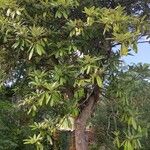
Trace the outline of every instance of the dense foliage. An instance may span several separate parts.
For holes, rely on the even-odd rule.
[[[136,149],[141,149],[145,150],[150,148],[144,141],[149,141],[149,130],[150,126],[149,117],[147,116],[150,112],[148,109],[149,105],[150,96],[148,92],[150,87],[150,83],[148,82],[150,75],[149,65],[144,65],[138,64],[140,65],[129,66],[124,69],[120,71],[115,73],[115,77],[108,86],[107,94],[103,95],[103,99],[97,108],[95,116],[92,120],[95,129],[96,139],[96,143],[100,146],[104,146],[108,149],[114,149],[114,144],[119,148],[124,146],[124,149],[134,149],[136,146]]]
[[[58,141],[56,137],[58,130],[68,130],[68,126],[74,128],[75,132],[75,145],[77,150],[86,150],[88,147],[85,132],[90,117],[93,113],[96,106],[99,105],[103,95],[107,96],[111,99],[117,98],[113,105],[118,117],[121,116],[122,120],[116,119],[120,126],[118,130],[115,126],[114,139],[114,146],[121,149],[123,146],[125,150],[137,149],[141,147],[140,139],[144,136],[146,127],[138,121],[137,112],[135,102],[139,107],[138,101],[135,97],[136,88],[144,82],[138,79],[131,83],[130,70],[124,73],[120,68],[120,57],[129,53],[129,48],[137,52],[137,43],[140,38],[149,34],[149,4],[147,0],[143,1],[133,1],[132,3],[128,0],[124,2],[119,0],[105,1],[86,1],[69,0],[0,0],[0,6],[0,68],[1,70],[0,75],[1,79],[2,93],[8,91],[4,88],[10,88],[10,95],[4,94],[6,99],[5,102],[2,97],[2,105],[7,105],[6,111],[12,111],[11,115],[16,116],[12,127],[7,130],[7,132],[11,131],[12,135],[10,135],[9,141],[14,149],[18,149],[18,136],[21,135],[21,140],[27,135],[26,128],[30,123],[34,133],[31,132],[30,137],[24,141],[27,144],[35,145],[38,150],[47,149],[59,149],[57,146]],[[116,45],[120,45],[120,49],[117,51],[112,50]],[[19,119],[26,120],[23,126]],[[123,127],[125,133],[121,132]],[[14,109],[13,104],[17,104]],[[1,109],[5,111],[5,106]],[[136,75],[134,71],[131,74]],[[32,115],[31,119],[28,115]],[[136,135],[136,140],[133,139]]]

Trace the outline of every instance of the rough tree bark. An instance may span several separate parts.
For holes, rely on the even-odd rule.
[[[76,132],[72,131],[70,137],[69,150],[76,150],[75,141],[75,133]]]
[[[88,150],[88,137],[86,133],[86,128],[88,119],[90,118],[93,112],[93,109],[96,104],[97,101],[99,97],[99,90],[97,86],[96,88],[94,88],[93,92],[90,97],[89,97],[86,105],[81,111],[79,115],[75,121],[75,142],[76,150]]]

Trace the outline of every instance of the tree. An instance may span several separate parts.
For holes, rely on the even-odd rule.
[[[25,139],[31,132],[28,126],[28,125],[31,121],[32,120],[31,117],[26,115],[26,112],[23,111],[14,106],[15,102],[13,102],[13,98],[12,94],[13,94],[14,87],[11,87],[7,86],[0,89],[0,150],[6,150],[10,149],[15,150],[22,150],[33,149],[32,145],[31,147],[24,144],[23,139]]]
[[[114,72],[115,78],[112,79],[107,87],[107,91],[103,97],[101,102],[97,108],[95,117],[92,120],[95,129],[97,150],[99,146],[105,145],[106,149],[120,149],[124,147],[124,149],[148,149],[147,145],[144,141],[148,141],[149,133],[149,122],[148,118],[146,114],[150,114],[146,107],[149,107],[149,103],[150,97],[149,93],[147,92],[150,87],[149,79],[150,75],[149,65],[144,64],[144,65],[139,64],[131,66],[121,67],[119,73],[118,71]]]
[[[35,123],[33,129],[38,129],[38,133],[26,141],[26,143],[36,144],[37,149],[43,149],[43,143],[47,140],[51,143],[56,130],[64,123],[69,123],[70,117],[74,118],[75,141],[77,150],[88,150],[88,144],[85,133],[87,122],[93,112],[95,107],[100,99],[101,94],[107,78],[111,73],[114,66],[119,65],[119,60],[120,56],[128,54],[129,46],[137,53],[137,42],[139,38],[147,33],[148,23],[146,16],[140,15],[134,15],[130,8],[126,13],[127,6],[125,9],[118,4],[125,5],[119,1],[111,1],[111,8],[105,8],[109,6],[109,1],[106,1],[106,7],[104,7],[97,1],[88,1],[81,2],[69,0],[59,0],[55,1],[51,0],[29,0],[11,0],[3,1],[0,2],[1,14],[0,19],[1,33],[0,37],[1,41],[1,58],[0,62],[2,71],[1,75],[5,84],[19,84],[22,88],[17,89],[16,95],[24,99],[20,105],[30,114],[39,116],[40,123]],[[120,52],[114,52],[113,47],[117,44],[121,45]],[[134,8],[138,4],[134,2]]]

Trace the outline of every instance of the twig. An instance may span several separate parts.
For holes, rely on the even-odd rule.
[[[137,44],[142,43],[149,43],[150,45],[150,41],[141,41],[136,43],[139,43]]]

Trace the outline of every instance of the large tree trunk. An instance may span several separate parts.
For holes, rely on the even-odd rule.
[[[98,95],[99,93],[97,89],[95,89],[94,93],[89,97],[87,103],[83,109],[81,111],[79,115],[75,121],[75,142],[76,150],[88,150],[88,135],[86,133],[86,127],[88,119],[90,118],[92,113],[93,113],[93,109],[98,99]]]
[[[76,132],[72,131],[70,137],[69,146],[69,150],[76,150],[75,141],[75,133]]]

